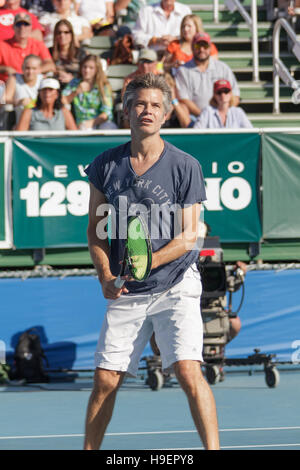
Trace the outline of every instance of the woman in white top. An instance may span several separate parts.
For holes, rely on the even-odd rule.
[[[25,58],[22,66],[23,74],[10,75],[6,83],[6,102],[14,105],[16,116],[16,120],[18,120],[24,108],[32,108],[35,106],[38,94],[39,87],[43,76],[40,71],[41,63],[41,58],[32,54]]]
[[[76,14],[72,6],[72,0],[52,0],[55,8],[55,13],[46,13],[39,18],[40,23],[44,26],[45,30],[44,42],[48,48],[53,47],[53,39],[54,29],[56,24],[59,20],[66,19],[71,23],[75,36],[76,42],[76,46],[79,46],[81,41],[88,39],[92,37],[92,31],[88,20],[85,18]]]
[[[214,84],[214,89],[213,96],[210,102],[210,105],[204,108],[196,120],[193,128],[211,128],[215,129],[222,128],[252,128],[253,126],[242,109],[233,105],[233,97],[231,84],[228,80],[222,79],[216,81]]]
[[[114,22],[114,0],[75,0],[75,6],[77,14],[87,19],[91,25],[96,27],[99,26],[105,22],[110,23]]]

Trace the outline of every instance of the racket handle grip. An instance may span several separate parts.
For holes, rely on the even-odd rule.
[[[123,278],[122,280],[120,276],[118,276],[115,280],[114,284],[116,288],[120,289],[123,285],[124,285],[125,281]]]

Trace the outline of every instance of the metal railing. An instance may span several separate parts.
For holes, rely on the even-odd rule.
[[[250,15],[242,4],[241,4],[239,0],[225,0],[225,4],[228,9],[232,12],[238,10],[248,26],[251,32],[252,49],[253,65],[253,72],[252,76],[253,82],[259,82],[259,52],[258,43],[257,20],[257,4],[256,0],[251,0],[251,6]],[[213,0],[213,6],[214,22],[217,23],[219,22],[219,0]]]
[[[274,100],[273,108],[273,114],[280,114],[280,79],[294,90],[292,97],[292,102],[296,104],[300,103],[300,82],[294,79],[290,72],[280,58],[280,36],[281,28],[284,28],[293,45],[291,50],[298,60],[300,61],[300,44],[292,27],[286,19],[280,17],[275,24],[273,32],[273,102]]]

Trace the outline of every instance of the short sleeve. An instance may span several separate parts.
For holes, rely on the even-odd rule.
[[[179,188],[178,198],[178,202],[182,207],[185,205],[192,205],[196,203],[200,203],[206,200],[205,184],[203,175],[202,168],[199,162],[191,156],[191,160],[188,161],[186,166],[183,180]]]
[[[252,123],[251,123],[243,109],[239,108],[236,108],[238,111],[240,115],[240,127],[243,128],[253,128],[253,127]]]
[[[208,107],[205,107],[197,118],[194,124],[193,128],[208,128],[209,126],[209,112]]]
[[[107,115],[109,120],[113,120],[113,99],[112,94],[109,88],[104,86],[105,100],[102,100],[101,106],[99,112],[100,115],[103,112]]]
[[[185,71],[184,66],[182,66],[178,68],[175,78],[175,81],[178,92],[180,99],[191,99],[190,94],[189,85],[187,82],[187,74],[183,72]]]
[[[103,192],[103,168],[104,170],[103,159],[102,154],[97,157],[94,160],[88,167],[84,170],[87,175],[90,182],[101,192]]]
[[[170,42],[167,48],[167,51],[172,54],[173,54],[178,50],[180,45],[178,40],[175,40]]]
[[[77,87],[80,81],[81,80],[74,78],[76,79],[73,79],[66,85],[62,91],[62,95],[65,96],[67,96],[73,92]]]

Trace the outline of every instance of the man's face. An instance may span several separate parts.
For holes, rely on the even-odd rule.
[[[140,59],[138,63],[138,69],[141,74],[151,73],[155,73],[156,72],[157,62],[146,59]]]
[[[210,57],[211,47],[207,42],[203,41],[199,41],[199,42],[193,44],[192,47],[194,58],[197,62],[202,62],[206,61]]]
[[[162,9],[168,12],[170,12],[174,10],[174,8],[175,0],[162,0],[161,3]]]
[[[56,11],[59,13],[59,12],[69,10],[71,7],[71,0],[53,0],[53,3]]]
[[[18,21],[14,26],[15,38],[18,40],[22,39],[26,39],[31,35],[32,29],[31,25],[27,23],[24,21]]]
[[[134,134],[146,135],[150,136],[158,133],[166,118],[166,113],[163,101],[163,92],[159,89],[138,89],[135,94],[135,97],[132,102],[130,110],[127,110],[127,113],[131,129]]]

